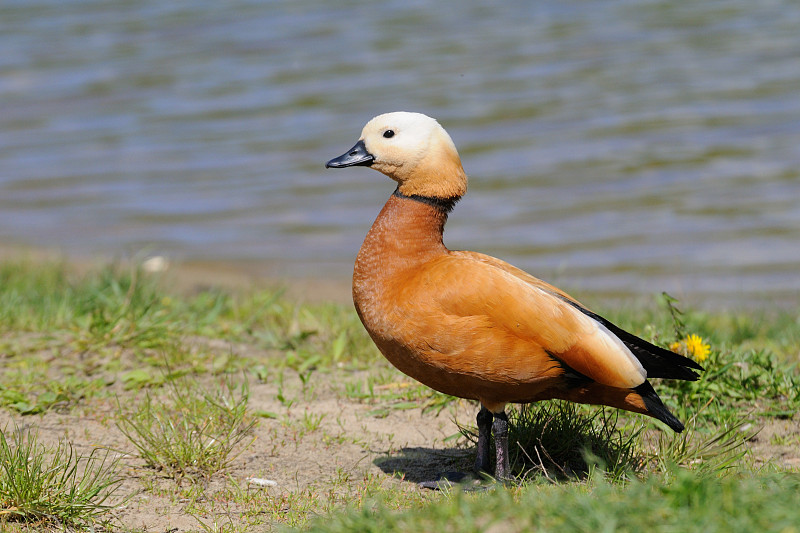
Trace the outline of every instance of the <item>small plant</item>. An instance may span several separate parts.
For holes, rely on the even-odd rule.
[[[109,458],[110,451],[93,450],[88,456],[77,455],[71,443],[61,439],[53,450],[39,443],[36,433],[15,428],[12,432],[0,431],[0,521],[36,522],[58,526],[86,526],[100,521],[113,506],[104,504],[123,480],[117,474],[118,460]]]
[[[662,292],[662,298],[669,312],[672,319],[672,323],[674,334],[676,339],[686,338],[686,326],[682,311],[677,306],[679,300],[666,292]]]
[[[302,426],[306,433],[310,433],[316,431],[320,428],[322,422],[326,415],[324,413],[320,414],[316,414],[307,411],[303,413]]]
[[[76,318],[75,347],[80,351],[89,351],[110,346],[128,347],[137,350],[174,348],[180,331],[180,323],[171,316],[162,301],[161,292],[156,279],[147,275],[139,266],[132,266],[128,271],[110,266],[83,282],[80,293],[75,295]]]
[[[585,477],[595,465],[599,465],[610,479],[623,479],[631,472],[638,472],[642,466],[640,435],[644,426],[640,424],[620,426],[619,410],[593,409],[568,402],[555,400],[550,402],[523,405],[509,411],[509,449],[512,468],[523,477],[537,472],[549,478],[553,476],[564,479]],[[461,427],[462,434],[475,443],[477,438],[474,428]]]
[[[709,407],[710,402],[687,421],[685,431],[679,434],[659,434],[654,447],[654,451],[650,453],[649,461],[656,470],[668,475],[677,466],[690,468],[701,474],[706,473],[719,474],[737,465],[747,453],[746,442],[752,438],[756,432],[743,430],[748,419],[732,415],[725,417],[718,414],[711,416],[715,419],[721,419],[719,426],[704,430],[698,429],[698,421]]]
[[[675,307],[677,300],[664,293],[663,297],[669,309],[675,334],[674,341],[669,343],[669,349],[690,357],[701,363],[706,369],[696,382],[667,380],[660,384],[659,389],[666,401],[670,403],[670,396],[675,396],[674,404],[682,407],[690,407],[690,414],[712,403],[717,407],[713,413],[706,412],[705,417],[713,416],[712,420],[718,425],[731,425],[730,419],[746,404],[746,408],[761,415],[784,417],[794,415],[800,402],[800,380],[795,363],[780,361],[774,353],[764,349],[736,350],[707,343],[703,337],[696,333],[688,333],[683,313]]]
[[[148,391],[136,410],[127,416],[119,405],[119,419],[117,426],[138,450],[139,454],[150,467],[164,471],[179,482],[186,476],[200,476],[206,478],[226,468],[252,441],[248,443],[235,455],[234,451],[238,445],[247,439],[257,420],[246,411],[250,392],[245,381],[238,389],[229,378],[215,393],[201,392],[196,382],[185,380],[177,380],[169,384],[167,399],[155,402]]]
[[[398,381],[398,375],[392,370],[375,375],[369,375],[363,380],[345,382],[341,393],[351,399],[365,403],[376,404],[376,408],[370,411],[368,415],[380,418],[387,417],[392,410],[404,410],[422,408],[424,412],[439,412],[454,402],[454,397],[440,393],[418,382],[405,378]]]

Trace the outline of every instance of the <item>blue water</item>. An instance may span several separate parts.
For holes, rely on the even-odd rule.
[[[0,5],[0,242],[58,249],[70,255],[162,254],[176,260],[262,263],[265,275],[346,278],[364,235],[394,184],[371,169],[324,170],[323,163],[352,146],[366,120],[384,111],[417,110],[438,118],[458,144],[470,181],[470,192],[452,215],[445,237],[449,247],[474,249],[502,257],[539,276],[574,289],[604,293],[649,294],[667,290],[680,295],[764,295],[796,302],[800,289],[800,4],[794,0],[549,2],[318,1],[214,2],[7,0]]]

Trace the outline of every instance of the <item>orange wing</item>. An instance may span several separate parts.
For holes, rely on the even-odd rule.
[[[451,251],[450,253],[454,257],[474,260],[496,268],[508,273],[530,285],[551,294],[556,295],[576,303],[587,309],[585,306],[560,289],[531,275],[528,273],[500,259],[481,253],[469,251]]]
[[[561,291],[506,263],[484,255],[467,252],[456,252],[424,264],[404,285],[412,294],[403,294],[403,301],[414,302],[411,313],[427,315],[419,321],[427,331],[417,331],[431,350],[446,355],[458,355],[450,364],[466,366],[502,368],[507,377],[516,377],[515,381],[532,381],[551,374],[550,369],[563,365],[588,378],[604,385],[621,388],[633,388],[645,382],[646,373],[639,361],[622,342],[603,325],[579,311],[561,298],[573,300]]]

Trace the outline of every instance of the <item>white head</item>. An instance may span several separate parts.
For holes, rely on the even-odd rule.
[[[376,116],[365,125],[358,143],[347,153],[328,162],[325,167],[370,166],[397,181],[400,192],[406,195],[417,195],[438,198],[453,198],[462,196],[466,192],[467,180],[455,146],[450,137],[437,121],[423,114],[406,112],[394,112]]]

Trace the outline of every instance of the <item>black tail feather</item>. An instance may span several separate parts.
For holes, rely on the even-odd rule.
[[[632,389],[641,396],[649,414],[668,425],[672,429],[676,432],[680,433],[684,430],[684,426],[682,422],[673,415],[663,403],[649,382],[645,381],[644,383]]]

